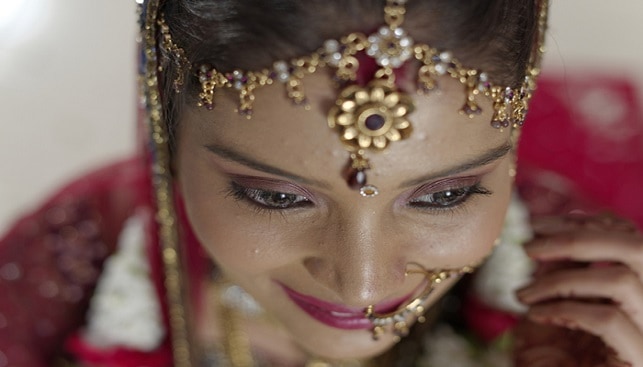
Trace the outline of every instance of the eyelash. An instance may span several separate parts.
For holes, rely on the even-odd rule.
[[[433,211],[437,212],[452,211],[463,208],[468,202],[471,197],[475,195],[484,195],[486,196],[494,194],[491,191],[481,186],[480,181],[470,186],[456,187],[447,189],[422,195],[413,199],[409,202],[409,206],[422,210]],[[429,200],[425,201],[421,201],[418,199],[426,198],[435,201],[438,194],[446,195],[455,194],[454,200],[446,204],[433,203],[429,203]]]
[[[258,212],[282,212],[284,211],[312,205],[312,202],[304,196],[296,194],[246,187],[232,181],[229,189],[228,194],[238,201],[244,201]],[[409,206],[421,210],[436,212],[454,211],[463,207],[473,195],[491,195],[492,193],[478,182],[470,186],[456,187],[447,189],[422,195],[413,199],[409,202]],[[435,201],[438,194],[448,195],[455,193],[456,196],[448,204],[430,203],[429,201]],[[273,199],[281,199],[287,201],[282,205],[274,204],[272,205],[267,202]],[[429,199],[425,201],[419,200],[425,198]],[[275,198],[274,195],[279,195],[280,197]]]
[[[245,187],[233,181],[230,184],[228,194],[238,201],[244,201],[252,206],[252,208],[258,212],[269,211],[267,212],[289,210],[310,205],[313,203],[304,196],[297,194],[280,192],[276,191]],[[267,204],[267,200],[274,199],[269,197],[273,195],[279,195],[283,198],[287,199],[289,201],[283,206]]]

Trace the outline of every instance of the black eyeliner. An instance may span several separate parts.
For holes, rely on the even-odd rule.
[[[493,192],[483,187],[480,182],[477,182],[470,186],[456,187],[425,194],[414,199],[415,200],[424,196],[435,195],[440,193],[464,190],[460,198],[456,200],[453,204],[445,205],[432,205],[429,203],[410,200],[409,206],[416,209],[432,212],[446,212],[453,211],[464,208],[468,203],[470,199],[476,195],[480,195],[489,196],[493,194]]]

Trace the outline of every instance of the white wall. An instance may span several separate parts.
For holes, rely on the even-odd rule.
[[[643,5],[643,0],[618,0],[614,1],[592,0],[551,0],[550,25],[547,46],[548,53],[544,65],[548,72],[577,72],[583,70],[597,70],[630,76],[643,87]]]
[[[0,173],[0,231],[8,225],[12,217],[31,208],[68,179],[82,172],[87,168],[126,155],[133,150],[133,128],[135,80],[135,49],[134,40],[136,35],[135,4],[133,0],[0,0]]]
[[[135,59],[134,41],[136,33],[134,0],[0,0],[0,173],[0,231],[9,224],[10,219],[34,206],[56,187],[88,168],[131,153],[134,147]],[[627,73],[643,85],[643,49],[640,38],[643,33],[643,2],[639,0],[553,0],[548,55],[545,64],[547,71],[572,72],[580,68],[589,68]]]

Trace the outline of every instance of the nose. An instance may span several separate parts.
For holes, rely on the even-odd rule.
[[[375,212],[363,213],[335,219],[331,226],[326,226],[322,235],[323,240],[314,256],[307,257],[304,261],[305,267],[315,280],[326,288],[331,290],[340,299],[336,300],[347,306],[363,308],[396,297],[400,297],[411,290],[413,286],[404,287],[407,259],[405,242],[396,235],[394,231],[384,218],[379,218]]]

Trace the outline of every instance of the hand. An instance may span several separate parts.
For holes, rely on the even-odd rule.
[[[608,216],[591,217],[575,215],[561,218],[544,218],[534,223],[535,239],[525,246],[528,255],[540,263],[530,285],[518,291],[518,298],[530,307],[527,317],[530,321],[541,324],[560,327],[574,331],[575,335],[566,335],[567,341],[549,335],[552,331],[544,328],[525,339],[528,344],[539,338],[551,344],[567,344],[564,349],[569,349],[571,358],[584,358],[590,354],[595,362],[591,364],[572,364],[584,366],[624,366],[643,367],[643,236],[632,225]],[[582,333],[594,335],[595,343],[578,339]],[[598,346],[601,339],[608,348]]]

